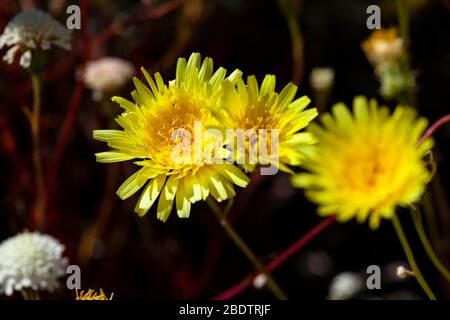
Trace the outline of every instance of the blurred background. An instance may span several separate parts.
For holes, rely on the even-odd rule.
[[[70,263],[82,267],[82,288],[102,289],[115,293],[115,299],[210,299],[251,273],[251,266],[225,234],[204,202],[194,205],[189,219],[178,219],[173,212],[165,225],[157,220],[154,208],[141,219],[133,212],[137,196],[122,202],[115,194],[118,187],[136,169],[132,163],[106,165],[96,163],[94,154],[105,150],[105,145],[92,139],[92,130],[114,128],[114,117],[122,110],[108,99],[117,93],[128,98],[133,88],[131,81],[100,98],[80,80],[79,71],[86,62],[106,56],[119,57],[131,63],[140,78],[139,67],[144,66],[150,73],[160,71],[166,80],[174,79],[176,59],[197,52],[214,59],[215,66],[242,70],[245,76],[255,74],[260,81],[267,72],[277,75],[277,90],[292,80],[299,86],[298,95],[307,95],[313,99],[311,105],[327,111],[338,100],[351,104],[354,96],[364,94],[393,107],[397,103],[385,100],[379,95],[380,84],[360,45],[372,32],[366,28],[367,7],[372,4],[380,5],[382,26],[386,28],[398,25],[395,1],[303,0],[150,0],[132,1],[0,0],[0,31],[20,10],[40,7],[65,25],[67,5],[80,4],[82,11],[82,29],[73,31],[73,51],[52,50],[45,69],[41,129],[42,159],[50,187],[47,212],[48,222],[46,231],[65,244]],[[367,299],[408,299],[425,298],[414,278],[399,280],[395,273],[397,265],[406,264],[403,252],[391,224],[385,220],[377,232],[351,221],[345,224],[334,223],[272,274],[291,299],[327,299],[333,278],[344,272],[351,272],[363,287],[352,297]],[[2,62],[0,68],[0,241],[28,227],[34,192],[29,126],[22,107],[33,103],[29,75],[17,64],[9,65]],[[287,174],[266,177],[253,176],[250,186],[238,193],[230,218],[242,236],[264,262],[268,262],[322,220],[315,214],[315,206],[305,200],[301,191],[291,187]],[[450,112],[450,2],[438,0],[410,0],[411,64],[416,76],[416,108],[432,122]],[[450,216],[449,205],[450,183],[450,126],[437,131],[434,153],[438,171],[424,199],[434,210],[424,213],[431,239],[438,254],[447,265],[450,261]],[[431,265],[418,240],[409,215],[405,214],[401,219],[425,277],[438,296],[450,299],[450,287]],[[318,66],[334,69],[334,84],[329,87],[326,95],[319,93],[310,80],[312,70]],[[54,156],[61,130],[69,112],[76,109],[56,173]],[[381,266],[382,290],[365,290],[366,268],[373,264]],[[251,286],[235,298],[244,299],[273,297],[269,291]],[[76,294],[65,288],[47,298],[73,299]]]

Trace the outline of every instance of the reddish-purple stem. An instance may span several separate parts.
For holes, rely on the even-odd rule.
[[[447,114],[439,119],[431,126],[430,126],[422,136],[417,144],[418,145],[422,144],[424,141],[432,136],[436,130],[448,122],[450,122],[450,114]]]
[[[81,101],[84,85],[83,77],[79,76],[71,98],[68,112],[61,129],[59,133],[56,149],[49,168],[48,177],[48,183],[52,186],[56,178],[67,143],[69,139],[70,133],[75,120],[79,105]],[[88,12],[89,0],[83,0],[81,3],[81,21],[84,40],[85,44],[83,52],[83,60],[82,73],[86,62],[90,59],[91,53],[91,43],[90,38],[91,38],[88,25]]]
[[[261,273],[267,273],[271,272],[280,266],[288,259],[313,239],[335,221],[336,216],[331,216],[321,222],[309,231],[268,264]],[[214,297],[213,300],[226,300],[232,298],[237,295],[243,291],[252,284],[254,278],[259,274],[252,274],[246,277],[234,286],[223,292]]]

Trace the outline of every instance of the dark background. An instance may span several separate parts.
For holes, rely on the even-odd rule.
[[[84,93],[57,180],[56,190],[48,214],[52,220],[48,231],[65,244],[71,263],[81,265],[83,287],[115,292],[116,299],[177,299],[210,298],[233,285],[252,271],[245,258],[227,238],[204,203],[194,205],[189,219],[180,220],[173,212],[166,224],[157,221],[154,209],[141,219],[133,211],[137,196],[122,202],[115,194],[116,189],[135,168],[132,163],[106,165],[95,162],[94,153],[105,150],[105,145],[91,139],[93,129],[110,128],[113,117],[121,111],[116,105],[94,102],[88,89]],[[106,55],[121,57],[132,62],[138,70],[142,65],[152,72],[160,71],[166,80],[174,78],[176,58],[197,51],[214,59],[215,66],[223,66],[229,70],[240,69],[247,75],[254,74],[260,79],[267,73],[277,74],[277,90],[290,81],[292,70],[290,37],[285,20],[275,0],[237,0],[185,1],[163,16],[144,20],[143,15],[165,1],[98,1],[90,1],[88,12],[88,32],[94,36],[119,19],[131,19],[128,27],[93,49],[92,59]],[[351,221],[345,224],[335,223],[273,273],[291,299],[326,299],[331,279],[340,272],[351,271],[364,276],[367,266],[377,264],[383,269],[382,291],[362,291],[358,298],[381,299],[425,298],[415,280],[398,281],[395,277],[394,263],[404,262],[404,256],[390,222],[385,220],[377,232]],[[382,9],[382,27],[389,27],[397,24],[395,1],[331,0],[303,0],[298,19],[304,39],[304,71],[299,90],[300,95],[312,95],[308,80],[310,71],[316,66],[334,67],[336,78],[329,105],[340,100],[350,104],[354,96],[362,94],[382,100],[378,95],[379,84],[359,44],[372,32],[366,28],[366,6],[377,3]],[[10,66],[2,62],[0,68],[0,240],[26,228],[33,199],[33,178],[31,169],[29,128],[21,107],[32,102],[28,76],[18,65]],[[315,213],[315,206],[305,200],[301,191],[291,187],[287,175],[281,173],[272,177],[253,177],[251,185],[237,195],[231,218],[240,234],[264,261],[269,261],[322,220]],[[419,112],[433,122],[450,111],[450,5],[444,1],[411,1],[411,52],[413,68],[417,73],[417,105]],[[56,144],[58,133],[68,110],[75,84],[75,74],[81,63],[87,43],[82,30],[74,32],[74,49],[71,53],[53,50],[48,69],[59,68],[44,86],[42,130],[43,160],[47,167]],[[450,129],[448,125],[436,133],[435,155],[440,183],[433,182],[427,195],[434,205],[434,220],[438,228],[434,244],[445,263],[450,261],[449,164],[449,144]],[[400,210],[401,218],[425,277],[439,297],[450,298],[450,288],[430,264],[417,239],[408,214]],[[35,6],[50,11],[61,21],[66,20],[65,7],[77,1],[16,1],[0,0],[0,30],[23,7]],[[249,288],[239,298],[272,297],[268,291]],[[72,299],[75,293],[64,290],[47,297]],[[133,87],[130,83],[121,94],[127,98]]]

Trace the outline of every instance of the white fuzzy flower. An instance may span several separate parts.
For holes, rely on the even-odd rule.
[[[258,274],[253,281],[253,285],[256,289],[260,289],[264,287],[267,282],[267,275],[265,274]]]
[[[15,16],[13,20],[8,23],[0,37],[0,50],[4,47],[11,47],[4,56],[3,60],[11,64],[17,52],[21,52],[20,65],[25,68],[29,67],[31,63],[31,59],[32,51],[39,48],[43,50],[49,50],[52,45],[60,47],[66,50],[71,50],[71,32],[56,20],[46,13],[38,10],[31,10],[29,11],[24,11]]]
[[[312,70],[310,77],[310,83],[312,87],[316,90],[320,91],[327,90],[333,85],[334,81],[335,74],[334,69],[330,68],[321,68],[317,67]]]
[[[343,272],[334,277],[330,285],[328,299],[333,300],[345,300],[349,299],[358,293],[362,288],[362,283],[361,278],[357,275],[353,273],[349,272]]]
[[[19,291],[25,288],[30,288],[36,291],[52,291],[58,287],[58,278],[66,274],[66,268],[68,264],[68,259],[63,256],[64,246],[53,237],[35,232],[31,233],[26,231],[10,238],[0,243],[0,292],[10,296],[15,291]]]
[[[100,100],[105,93],[112,93],[124,86],[127,82],[131,80],[135,72],[135,70],[132,64],[122,59],[113,57],[103,57],[87,64],[84,73],[84,79],[85,85],[93,91],[93,96],[94,100]]]
[[[403,266],[398,266],[396,270],[396,276],[400,279],[406,279],[408,277],[414,276],[414,272],[411,272],[413,271],[407,269]]]

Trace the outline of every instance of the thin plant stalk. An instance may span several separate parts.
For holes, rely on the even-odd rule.
[[[218,220],[220,224],[224,230],[230,238],[236,245],[251,263],[258,272],[264,272],[264,265],[253,252],[245,242],[239,235],[230,223],[226,216],[212,199],[207,197],[207,202],[211,210],[214,214]],[[282,300],[286,300],[288,299],[286,295],[277,283],[269,273],[265,273],[267,280],[267,286],[278,299]]]
[[[39,292],[34,290],[30,288],[25,288],[20,291],[23,299],[26,300],[40,300],[40,297]]]
[[[264,268],[264,273],[271,272],[282,265],[285,261],[291,257],[311,241],[324,230],[329,226],[336,220],[336,216],[331,216],[326,219],[322,221],[305,234],[301,236],[298,240],[281,253],[268,264]],[[243,279],[238,283],[232,287],[224,291],[213,298],[213,300],[225,300],[230,299],[240,293],[244,290],[250,285],[258,274],[253,274],[248,276]]]
[[[422,136],[418,142],[417,145],[418,146],[423,143],[426,139],[430,138],[439,128],[448,123],[450,123],[450,114],[447,114],[439,119],[429,127],[426,131]]]
[[[399,219],[395,214],[392,219],[393,225],[403,249],[406,256],[409,264],[412,269],[415,277],[426,294],[430,300],[436,300],[436,298],[432,291],[425,280],[416,262],[410,246],[405,235]]]
[[[301,2],[295,3],[285,0],[278,0],[278,4],[284,16],[289,32],[291,41],[292,51],[292,77],[291,81],[296,85],[300,85],[303,77],[303,72],[304,66],[303,62],[304,56],[303,52],[304,50],[304,43],[299,23],[298,22],[298,15],[300,11]]]
[[[434,251],[427,237],[423,224],[420,211],[417,209],[413,209],[411,213],[415,227],[421,242],[428,256],[433,264],[442,274],[450,283],[450,272],[446,268],[441,262]]]
[[[33,94],[33,106],[30,117],[30,122],[33,148],[32,157],[35,178],[36,198],[34,213],[34,222],[37,229],[43,229],[45,224],[45,205],[46,199],[44,178],[41,159],[40,147],[40,124],[41,102],[41,83],[42,85],[40,74],[36,73],[32,73],[31,75]]]
[[[397,9],[399,30],[400,36],[403,42],[403,47],[401,59],[401,65],[402,71],[406,77],[409,77],[411,73],[411,69],[409,52],[410,46],[410,39],[409,16],[408,8],[406,0],[397,0]],[[406,103],[412,106],[415,104],[415,100],[413,86],[408,86],[405,98],[406,99]]]

